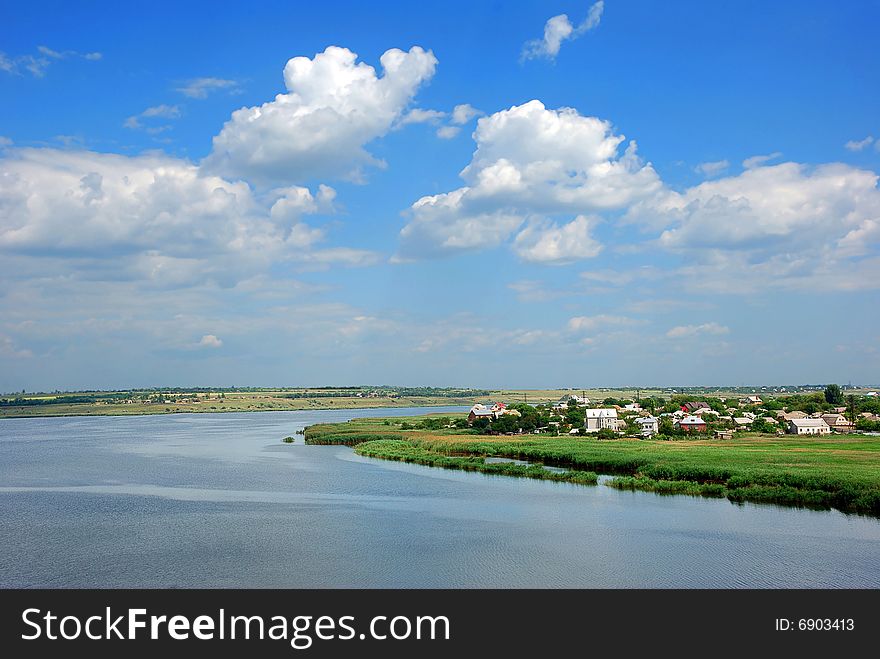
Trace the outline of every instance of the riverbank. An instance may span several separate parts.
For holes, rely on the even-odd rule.
[[[860,435],[834,435],[822,437],[777,436],[747,433],[730,440],[691,440],[663,441],[630,439],[600,440],[590,437],[556,437],[537,435],[497,436],[478,435],[469,430],[411,430],[414,419],[399,418],[393,419],[363,419],[346,423],[313,425],[305,430],[306,443],[352,445],[359,454],[444,467],[443,457],[482,460],[488,457],[506,457],[579,471],[613,475],[605,484],[615,488],[700,496],[725,497],[734,502],[771,503],[870,515],[880,517],[880,437]]]

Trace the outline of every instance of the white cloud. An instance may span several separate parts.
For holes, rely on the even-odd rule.
[[[742,161],[742,165],[744,169],[752,169],[763,165],[770,161],[780,158],[783,154],[779,150],[772,153],[764,155],[757,155],[747,158]]]
[[[568,322],[568,329],[573,332],[582,332],[586,331],[591,332],[602,329],[614,327],[622,327],[635,325],[639,322],[635,319],[623,316],[602,314],[594,316],[583,316],[571,318]]]
[[[706,182],[680,193],[667,191],[648,201],[635,205],[629,216],[651,224],[659,223],[668,227],[659,238],[660,245],[672,249],[702,248],[735,249],[748,248],[773,253],[779,250],[814,249],[839,238],[880,214],[880,192],[877,188],[878,174],[837,163],[812,167],[789,162],[748,170],[739,175]]]
[[[32,351],[28,349],[22,349],[18,348],[14,340],[8,336],[0,334],[0,357],[9,358],[28,358],[33,357]]]
[[[141,119],[152,119],[156,118],[173,119],[179,118],[181,114],[180,106],[161,104],[147,108],[139,114],[128,117],[124,123],[124,127],[135,130],[145,128]],[[148,132],[155,134],[170,129],[168,126],[160,126],[148,128]]]
[[[415,108],[405,114],[396,125],[403,126],[410,124],[426,123],[435,124],[445,117],[447,113],[440,111],[427,109]]]
[[[38,55],[27,54],[10,57],[0,51],[0,70],[15,75],[21,75],[24,70],[38,78],[44,77],[48,68],[52,62],[72,58],[80,58],[90,61],[96,61],[102,59],[102,54],[98,52],[86,53],[80,53],[74,50],[58,51],[41,44],[37,49]]]
[[[235,80],[212,77],[201,77],[192,79],[187,81],[175,90],[190,98],[199,99],[205,99],[210,94],[216,91],[223,90],[236,91],[239,87],[239,83]]]
[[[451,139],[458,135],[461,130],[459,126],[451,125],[439,127],[436,132],[437,136],[442,139]]]
[[[378,259],[375,253],[338,247],[316,249],[325,238],[324,231],[302,222],[305,215],[332,212],[335,191],[324,185],[315,191],[293,186],[277,189],[258,199],[245,182],[231,182],[202,172],[192,163],[161,155],[123,156],[86,151],[29,148],[9,150],[0,161],[0,252],[39,260],[45,267],[87,278],[147,280],[159,285],[180,287],[209,280],[225,286],[263,271],[276,263],[289,262],[294,268],[313,263],[359,266]]]
[[[714,161],[701,163],[695,167],[695,171],[709,177],[717,175],[729,168],[730,164],[728,160],[724,160]]]
[[[592,237],[591,230],[597,222],[596,218],[592,218],[581,215],[570,222],[561,226],[546,220],[530,223],[515,237],[514,250],[523,260],[551,265],[562,265],[597,256],[602,250],[601,244]]]
[[[469,104],[459,104],[454,107],[451,118],[453,124],[462,125],[468,122],[475,117],[483,115],[484,113]]]
[[[54,59],[60,59],[64,58],[64,54],[53,50],[48,47],[42,45],[37,48],[40,53]]]
[[[213,151],[202,163],[207,170],[234,178],[243,177],[260,184],[284,184],[324,177],[339,177],[357,180],[363,178],[363,167],[382,165],[363,148],[372,140],[387,133],[404,112],[421,85],[433,76],[437,61],[432,52],[414,46],[407,52],[396,49],[387,50],[380,59],[384,75],[379,76],[373,67],[357,61],[357,55],[348,49],[332,46],[313,58],[297,57],[288,61],[283,72],[287,92],[260,106],[238,109],[213,141]]]
[[[845,143],[844,147],[848,150],[854,152],[858,152],[863,150],[869,146],[874,142],[874,136],[869,135],[864,138],[860,140],[851,140]]]
[[[409,210],[410,220],[401,232],[400,260],[440,256],[462,251],[496,246],[506,241],[528,219],[552,232],[546,241],[534,240],[540,249],[532,254],[543,253],[558,238],[556,251],[564,261],[595,252],[598,245],[591,243],[583,220],[570,224],[566,231],[546,222],[548,215],[559,214],[581,215],[585,212],[620,209],[660,191],[663,186],[651,165],[643,163],[637,154],[635,142],[630,142],[623,155],[618,155],[618,148],[625,138],[614,134],[608,122],[578,114],[574,109],[548,110],[537,100],[479,119],[474,135],[477,145],[470,164],[460,173],[467,185],[450,192],[421,198]],[[521,247],[530,247],[539,230],[533,228],[522,238]],[[569,238],[577,241],[571,245],[564,244]]]
[[[14,141],[9,138],[4,136],[0,136],[0,148],[12,145]]]
[[[729,333],[730,329],[715,322],[702,323],[704,324],[677,326],[672,328],[665,334],[669,338],[677,339],[690,338],[700,335],[723,335]]]
[[[222,347],[223,343],[221,339],[216,336],[212,334],[208,334],[203,336],[198,343],[198,347],[206,348],[215,349]]]
[[[530,41],[525,44],[521,56],[523,60],[538,58],[555,59],[560,49],[562,42],[569,39],[575,39],[599,25],[604,8],[604,0],[600,0],[591,6],[585,19],[577,26],[573,25],[566,14],[557,15],[547,20],[542,38]]]

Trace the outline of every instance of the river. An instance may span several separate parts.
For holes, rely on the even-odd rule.
[[[587,588],[880,587],[880,521],[873,518],[681,496],[673,496],[443,470],[358,457],[349,447],[284,444],[280,440],[308,424],[368,416],[408,415],[445,409],[338,410],[113,417],[0,419],[0,587],[582,587]]]

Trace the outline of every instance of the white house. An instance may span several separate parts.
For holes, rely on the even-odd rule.
[[[568,394],[563,397],[553,405],[552,410],[559,412],[564,411],[568,409],[569,401],[572,401],[578,405],[586,405],[590,404],[589,398],[578,396],[574,394]]]
[[[761,398],[755,395],[751,395],[740,400],[740,403],[744,405],[753,405],[760,404],[763,402]]]
[[[618,430],[618,421],[617,410],[612,408],[594,408],[592,409],[587,409],[585,415],[585,429],[587,433],[597,432],[602,429]]]
[[[831,430],[827,423],[821,418],[816,419],[810,418],[804,419],[793,419],[789,420],[788,429],[788,434],[807,435],[819,435],[830,434]]]
[[[639,427],[641,436],[648,437],[658,434],[659,428],[659,421],[656,417],[651,416],[638,418],[635,421]]]

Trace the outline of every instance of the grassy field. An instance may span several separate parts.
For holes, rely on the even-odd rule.
[[[363,455],[445,466],[438,457],[503,456],[585,472],[595,472],[614,475],[608,486],[666,493],[726,497],[730,500],[775,503],[880,516],[880,437],[860,435],[835,435],[819,438],[742,434],[731,440],[694,440],[664,441],[628,439],[600,440],[588,437],[512,436],[484,436],[461,430],[402,430],[401,422],[416,423],[418,419],[368,419],[339,424],[321,424],[306,429],[306,442],[353,445]]]
[[[117,402],[67,403],[62,395],[53,400],[51,396],[42,397],[48,403],[39,405],[12,405],[0,407],[0,418],[38,417],[45,416],[98,416],[188,413],[254,412],[267,411],[341,409],[473,405],[475,398],[442,397],[438,396],[382,397],[329,396],[298,398],[285,398],[286,392],[227,392],[220,399],[218,395],[171,398],[158,402],[145,402],[137,400],[131,403]]]

